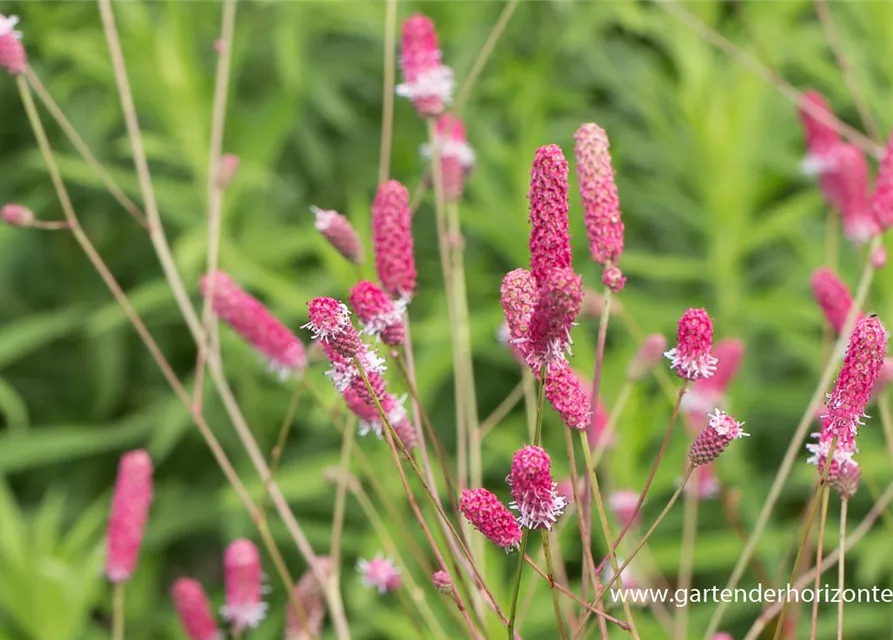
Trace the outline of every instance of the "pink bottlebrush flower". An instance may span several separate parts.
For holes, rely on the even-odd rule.
[[[584,386],[576,374],[564,360],[548,368],[545,386],[545,396],[553,407],[560,415],[565,425],[573,430],[581,430],[589,428],[592,414],[591,399],[591,394]]]
[[[692,417],[696,417],[699,421],[715,407],[723,405],[725,393],[739,370],[744,354],[744,344],[738,339],[727,339],[718,342],[712,351],[718,361],[714,375],[709,378],[702,378],[694,382],[690,389],[682,398],[681,409]]]
[[[34,215],[29,208],[20,205],[11,203],[3,206],[0,210],[0,216],[8,225],[19,227],[26,227],[31,225],[34,220]]]
[[[404,82],[396,87],[397,95],[410,99],[419,115],[423,117],[436,116],[443,112],[445,106],[451,103],[455,83],[452,70],[443,65],[436,32],[432,20],[419,12],[404,21],[402,31],[402,54],[400,59]]]
[[[189,578],[180,578],[172,585],[172,597],[177,614],[189,640],[222,640],[223,636],[218,627],[213,615],[210,603],[203,587],[197,580]]]
[[[395,302],[374,283],[367,281],[360,281],[351,290],[349,298],[350,304],[364,328],[365,333],[379,337],[385,344],[393,346],[401,345],[405,338],[404,316],[406,305],[402,300]]]
[[[542,284],[549,273],[557,269],[570,269],[572,262],[570,239],[568,228],[568,165],[560,148],[554,144],[541,147],[537,150],[532,167],[529,197],[530,205],[529,221],[531,225],[530,239],[531,271],[538,284]]]
[[[632,525],[637,526],[641,523],[641,513],[636,511],[636,507],[638,503],[639,493],[632,490],[619,490],[611,493],[608,498],[608,503],[618,521],[621,527],[626,527],[632,520]]]
[[[870,198],[870,205],[874,216],[883,230],[893,226],[893,137],[892,135],[886,147],[879,167],[874,190]]]
[[[406,417],[404,411],[404,417],[396,422],[392,422],[392,426],[397,436],[409,452],[419,447],[418,444],[417,432],[411,421]]]
[[[361,574],[363,583],[367,586],[378,589],[380,594],[384,594],[396,590],[401,586],[402,582],[399,570],[392,561],[379,555],[371,560],[360,559],[357,565],[357,569]]]
[[[463,192],[464,182],[474,165],[475,159],[474,151],[467,143],[466,131],[464,123],[458,116],[449,113],[438,116],[436,127],[436,141],[438,147],[445,200],[454,202],[460,200]],[[422,146],[422,155],[429,159],[433,157],[433,152],[428,143]]]
[[[372,206],[372,228],[376,269],[382,288],[393,298],[411,298],[415,292],[417,275],[414,256],[414,245],[411,227],[411,215],[408,190],[399,182],[392,180],[382,184],[379,188]]]
[[[889,357],[885,357],[882,364],[879,372],[871,391],[870,396],[872,400],[878,397],[878,395],[884,392],[891,382],[893,382],[893,358]]]
[[[683,315],[678,323],[677,346],[664,354],[671,362],[671,367],[681,378],[692,381],[712,376],[716,371],[717,360],[711,353],[713,333],[712,321],[704,309],[689,309]]]
[[[362,244],[354,227],[346,217],[334,210],[323,210],[312,205],[311,210],[315,216],[315,227],[334,249],[350,262],[360,265],[364,263],[364,252]]]
[[[831,117],[833,114],[827,101],[822,94],[814,90],[810,90],[803,93],[799,113],[806,140],[808,154],[804,162],[804,171],[811,173],[815,171],[814,167],[816,163],[821,163],[820,159],[823,151],[833,144],[840,142],[840,137],[836,129],[820,115]]]
[[[436,589],[442,593],[448,594],[452,592],[453,588],[453,584],[452,580],[447,572],[442,570],[434,572],[432,578],[432,582]]]
[[[358,373],[352,376],[349,386],[343,390],[343,396],[348,407],[360,420],[358,435],[363,436],[373,431],[378,438],[383,437],[383,427],[378,409],[375,402],[376,398],[384,410],[384,401],[387,396],[386,383],[379,373],[366,371],[366,376],[376,397],[373,397],[362,378]]]
[[[546,365],[553,365],[563,360],[565,350],[569,350],[571,329],[580,310],[582,302],[582,278],[574,273],[570,268],[558,268],[547,273],[540,282],[537,301],[530,319],[530,327],[525,348],[528,363],[535,371]]]
[[[885,266],[887,259],[887,252],[884,246],[878,246],[872,253],[870,257],[872,266],[875,270],[879,270]]]
[[[146,450],[136,450],[125,454],[120,459],[107,531],[106,575],[111,582],[118,583],[126,581],[135,570],[153,496],[152,462]]]
[[[507,273],[502,281],[500,302],[503,309],[509,336],[509,344],[515,345],[525,358],[530,344],[527,339],[530,328],[530,322],[538,297],[538,290],[536,282],[531,273],[525,269],[519,268]]]
[[[624,230],[609,149],[610,145],[606,132],[596,124],[588,123],[580,126],[575,134],[575,155],[579,187],[585,213],[585,221],[590,243],[592,259],[604,265],[614,264],[623,252]],[[611,282],[618,282],[617,278],[611,278]]]
[[[667,349],[667,339],[661,334],[650,334],[643,342],[628,366],[627,371],[627,378],[631,381],[636,381],[640,380],[661,361],[664,353]]]
[[[23,73],[27,68],[28,64],[27,55],[21,42],[22,33],[14,29],[20,19],[16,16],[5,16],[0,13],[0,67],[4,68],[9,74],[14,76]]]
[[[269,359],[270,368],[278,373],[283,379],[293,372],[302,372],[307,366],[306,354],[302,342],[274,316],[264,304],[243,290],[224,272],[219,270],[205,275],[200,279],[200,288],[203,296],[211,295],[211,280],[213,276],[213,296],[211,302],[215,314],[265,357]]]
[[[820,307],[830,325],[834,328],[835,332],[839,334],[843,327],[848,314],[852,306],[853,300],[847,287],[839,277],[829,268],[823,267],[814,271],[811,280],[811,285],[813,296]]]
[[[268,605],[262,601],[263,584],[260,555],[256,546],[249,539],[240,539],[231,543],[227,548],[224,555],[224,561],[226,596],[226,603],[222,610],[222,615],[236,631],[256,627],[264,618]]]
[[[294,598],[300,606],[300,611],[297,611],[290,598],[286,605],[286,621],[285,640],[315,640],[321,632],[325,616],[326,606],[323,590],[316,576],[312,570],[308,569],[296,585],[294,589]],[[334,565],[331,558],[326,556],[321,556],[316,559],[316,566],[327,581],[334,572]]]
[[[719,409],[716,409],[710,417],[707,427],[696,437],[689,450],[689,459],[692,465],[697,467],[708,463],[716,459],[727,447],[734,440],[749,435],[740,429],[743,424]]]
[[[460,499],[459,510],[479,532],[496,544],[506,550],[515,550],[519,546],[522,536],[521,527],[511,513],[495,495],[483,488],[463,490]]]
[[[689,481],[683,489],[683,493],[688,493],[695,489],[695,477],[697,480],[697,498],[702,501],[710,500],[718,496],[720,491],[720,484],[714,467],[714,463],[701,464],[695,468]]]
[[[224,154],[219,161],[216,180],[216,184],[219,189],[226,189],[231,183],[237,174],[240,164],[240,157],[234,154]]]
[[[531,529],[545,528],[549,530],[568,504],[564,497],[556,494],[556,484],[552,479],[550,457],[544,449],[529,444],[514,454],[510,476],[507,478],[514,500],[509,506],[519,512],[519,521],[522,526]]]
[[[308,304],[309,320],[302,328],[309,328],[313,333],[313,338],[321,340],[329,345],[333,352],[342,358],[350,360],[363,354],[365,347],[350,319],[350,312],[346,305],[332,298],[324,297],[313,298]]]
[[[589,424],[587,427],[587,441],[590,449],[594,450],[602,440],[605,440],[602,446],[609,447],[614,445],[616,438],[614,433],[610,434],[610,438],[607,438],[606,430],[608,425],[609,415],[600,396]]]
[[[608,265],[603,271],[602,280],[602,284],[615,293],[619,293],[624,287],[626,282],[626,278],[618,267],[614,265]]]

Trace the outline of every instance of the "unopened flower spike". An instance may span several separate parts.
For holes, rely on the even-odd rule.
[[[713,413],[709,415],[709,421],[707,427],[696,437],[689,450],[689,459],[692,465],[696,467],[706,464],[716,459],[727,447],[734,440],[749,435],[741,429],[743,424],[719,409],[715,409]]]
[[[290,597],[286,604],[286,621],[285,640],[311,640],[319,636],[323,626],[326,610],[326,606],[323,589],[312,569],[308,569],[295,586],[294,591],[294,598],[300,606],[300,616]],[[327,556],[319,556],[316,560],[316,568],[327,581],[334,572],[334,564],[331,558]]]
[[[230,544],[225,551],[224,560],[226,603],[222,610],[223,617],[230,622],[234,630],[238,631],[256,627],[265,617],[268,605],[262,601],[263,586],[261,562],[258,548],[248,539],[239,539]]]
[[[124,454],[120,459],[112,504],[108,524],[107,537],[106,574],[109,580],[114,583],[121,583],[127,580],[135,570],[153,496],[153,471],[151,458],[145,450],[137,450]]]
[[[357,570],[361,575],[363,583],[369,587],[376,588],[381,595],[398,589],[402,585],[402,580],[399,569],[395,565],[393,561],[380,555],[370,560],[360,559],[357,565]]]
[[[545,396],[553,407],[560,415],[565,425],[573,430],[584,430],[590,427],[592,414],[591,399],[591,393],[582,383],[577,375],[571,368],[566,361],[562,361],[548,367],[545,385]]]
[[[587,232],[589,236],[592,259],[608,267],[615,265],[623,250],[624,242],[624,227],[621,217],[619,201],[609,149],[610,145],[606,132],[594,122],[580,125],[574,136],[576,167],[580,193],[583,202]],[[622,286],[622,275],[618,269],[609,277],[606,269],[604,279],[615,284],[611,288],[618,291]]]
[[[689,309],[683,315],[678,323],[677,346],[663,354],[671,361],[670,367],[683,379],[692,381],[712,376],[716,370],[717,360],[711,353],[713,334],[712,320],[704,309]]]
[[[26,227],[31,226],[35,219],[33,212],[26,207],[18,204],[11,203],[3,206],[0,210],[0,216],[5,222],[11,226],[20,227]]]
[[[302,373],[307,365],[306,353],[302,342],[258,300],[243,290],[224,271],[216,271],[201,277],[200,288],[204,296],[212,295],[211,304],[216,315],[227,324],[267,359],[271,369],[279,373],[280,377],[284,378],[294,373]]]
[[[334,249],[350,262],[359,265],[364,263],[364,252],[362,244],[356,231],[348,219],[338,212],[331,210],[324,210],[312,205],[311,210],[315,216],[315,227]]]
[[[443,570],[437,570],[432,576],[432,582],[436,589],[442,593],[448,594],[452,592],[453,588],[453,582],[448,573]]]
[[[395,346],[403,344],[405,337],[405,329],[404,318],[406,307],[406,300],[394,301],[374,283],[367,281],[361,281],[354,286],[349,295],[350,304],[364,328],[365,333],[378,337],[385,345]]]
[[[383,290],[394,299],[410,299],[415,292],[417,275],[415,264],[414,247],[411,225],[412,221],[408,190],[398,181],[392,180],[380,185],[372,206],[372,230],[376,270]]]
[[[443,65],[436,32],[433,21],[419,12],[404,21],[402,29],[402,43],[400,60],[404,81],[396,87],[397,95],[410,99],[419,115],[423,117],[438,116],[451,103],[455,82],[452,70],[448,67]]]
[[[557,269],[569,269],[572,264],[568,218],[568,164],[560,148],[553,144],[540,147],[536,152],[531,171],[529,198],[530,211],[529,220],[531,227],[529,243],[531,262],[531,271],[538,284],[542,285],[548,274]]]
[[[493,542],[507,551],[517,549],[520,544],[522,536],[521,526],[497,496],[484,488],[463,490],[460,499],[459,510],[478,531]]]
[[[14,30],[20,19],[16,16],[5,16],[0,13],[0,66],[13,76],[23,73],[28,67],[27,55],[21,42],[23,36],[21,32]]]
[[[556,485],[551,476],[551,460],[547,452],[539,446],[527,445],[517,452],[513,459],[510,476],[507,478],[514,500],[509,506],[519,512],[519,521],[522,526],[530,529],[551,528],[567,505],[567,500],[556,492]]]
[[[893,226],[893,135],[891,135],[886,147],[879,167],[874,190],[870,198],[870,205],[873,215],[883,230]]]
[[[189,578],[181,578],[176,581],[172,587],[172,599],[182,626],[189,640],[223,640],[223,636],[213,615],[210,603],[203,587],[197,580]]]
[[[570,333],[582,305],[582,278],[574,273],[570,268],[558,268],[549,272],[540,283],[537,295],[537,301],[531,314],[525,349],[528,363],[536,373],[544,365],[554,365],[565,359],[565,351],[570,351],[571,338]]]
[[[465,180],[473,168],[475,161],[475,155],[473,150],[467,143],[466,131],[464,123],[459,117],[452,114],[443,114],[437,118],[436,129],[436,142],[438,149],[445,200],[454,202],[461,199]],[[430,159],[434,156],[430,145],[426,143],[421,150],[423,157]]]

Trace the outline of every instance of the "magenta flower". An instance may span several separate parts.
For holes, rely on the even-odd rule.
[[[570,331],[580,310],[582,302],[582,278],[568,268],[558,268],[547,273],[540,282],[537,301],[530,319],[530,327],[525,348],[529,365],[536,370],[546,365],[553,365],[565,358],[564,353],[571,343]]]
[[[360,572],[363,582],[366,586],[376,588],[381,595],[398,589],[401,585],[402,581],[399,570],[392,560],[383,557],[379,555],[371,560],[359,559],[356,569]]]
[[[823,156],[827,149],[840,141],[840,137],[836,129],[830,124],[821,119],[818,115],[833,116],[832,111],[827,101],[822,94],[814,90],[804,92],[799,112],[806,140],[807,150],[807,155],[804,161],[804,171],[808,173],[820,173],[824,163]]]
[[[417,275],[414,256],[414,245],[411,227],[411,212],[409,206],[409,192],[399,181],[392,180],[382,184],[379,188],[372,206],[372,228],[376,270],[383,289],[393,298],[411,298],[415,292]]]
[[[559,269],[570,269],[572,262],[570,240],[568,229],[568,165],[560,148],[554,144],[541,147],[537,150],[532,167],[529,197],[530,205],[529,221],[531,225],[530,239],[531,271],[538,284],[542,284],[550,272]]]
[[[312,640],[318,637],[321,631],[325,617],[326,607],[323,590],[312,570],[308,569],[296,585],[294,589],[294,595],[301,608],[300,613],[296,611],[290,598],[286,605],[286,621],[285,640]],[[331,578],[334,568],[331,557],[321,556],[316,559],[317,567],[326,579]]]
[[[364,252],[362,244],[354,227],[346,217],[334,210],[323,210],[315,206],[310,208],[315,216],[315,227],[336,251],[349,261],[355,264],[364,264]]]
[[[216,271],[205,275],[200,280],[200,288],[204,296],[211,295],[211,280],[213,276],[213,295],[211,304],[217,316],[227,324],[259,352],[268,359],[270,368],[278,373],[282,379],[294,372],[301,372],[308,366],[304,347],[300,340],[272,314],[264,304],[243,290],[224,271]]]
[[[838,334],[842,330],[847,316],[852,306],[853,300],[845,283],[829,268],[821,267],[814,272],[811,279],[811,286],[814,298],[822,310],[828,322]]]
[[[523,268],[519,268],[507,273],[502,281],[500,302],[503,309],[509,336],[509,343],[515,345],[522,355],[525,359],[530,344],[527,339],[530,328],[530,320],[538,300],[538,289],[535,280],[530,272]]]
[[[881,228],[886,229],[893,226],[893,137],[892,135],[886,147],[878,171],[875,188],[870,198],[870,205],[874,216]]]
[[[437,118],[435,139],[440,157],[440,164],[445,200],[454,202],[461,199],[465,180],[473,168],[475,161],[475,155],[473,149],[467,144],[466,129],[464,123],[459,117],[449,113],[445,113]],[[429,143],[422,146],[422,154],[426,159],[433,156]]]
[[[333,352],[342,358],[348,360],[361,356],[365,351],[365,347],[350,319],[350,312],[346,305],[332,298],[324,297],[318,297],[311,300],[308,304],[309,322],[301,327],[310,329],[313,333],[313,338],[318,339],[329,346]]]
[[[667,339],[661,334],[650,334],[643,342],[627,368],[627,378],[632,381],[636,381],[640,380],[661,361],[664,353],[667,349]]]
[[[560,415],[565,425],[573,430],[581,430],[589,428],[592,414],[591,399],[591,394],[583,385],[579,378],[566,361],[560,361],[556,365],[548,367],[545,386],[545,396],[553,407]]]
[[[881,231],[881,227],[873,212],[869,197],[869,171],[864,152],[853,144],[840,143],[832,147],[827,153],[829,168],[822,175],[822,186],[827,199],[841,212],[844,235],[855,244],[862,244]]]
[[[438,116],[451,101],[455,83],[452,70],[442,64],[437,35],[432,20],[421,14],[417,13],[403,22],[402,33],[402,53],[400,61],[405,82],[396,87],[397,95],[410,99],[419,115],[423,117]]]
[[[677,346],[664,354],[671,362],[671,368],[683,379],[692,381],[712,376],[716,369],[717,359],[711,355],[713,332],[712,322],[705,309],[689,309],[683,315],[678,323]]]
[[[620,292],[624,287],[626,282],[626,278],[621,270],[617,266],[612,264],[605,267],[602,276],[602,284],[615,293]]]
[[[882,268],[885,266],[887,259],[887,252],[884,246],[879,246],[875,248],[870,257],[871,263],[873,268],[877,270]]]
[[[11,203],[3,206],[0,210],[0,217],[2,217],[3,221],[12,226],[21,227],[26,227],[31,225],[34,220],[34,214],[28,208],[21,205]]]
[[[401,345],[405,338],[405,332],[404,317],[406,305],[404,300],[394,301],[374,283],[367,281],[360,281],[351,290],[349,298],[350,304],[364,328],[365,333],[379,337],[385,344],[393,346]]]
[[[222,640],[223,636],[218,627],[213,615],[210,603],[203,587],[198,581],[190,578],[180,578],[172,585],[172,597],[177,614],[189,640]]]
[[[696,437],[689,450],[689,460],[694,467],[706,464],[716,459],[727,447],[734,440],[749,435],[740,429],[743,424],[719,409],[715,409],[709,420],[707,427]]]
[[[606,132],[596,124],[588,123],[580,126],[575,134],[575,155],[579,188],[584,207],[587,232],[589,236],[592,259],[604,265],[614,264],[623,252],[624,230],[609,149],[610,145]]]
[[[451,593],[453,589],[453,582],[448,573],[442,570],[437,570],[432,577],[432,582],[436,589],[442,593]]]
[[[493,542],[507,551],[515,549],[519,546],[522,536],[521,526],[498,498],[492,493],[483,488],[463,490],[460,499],[459,510],[478,531]]]
[[[223,617],[230,622],[235,631],[256,627],[264,618],[268,605],[262,601],[262,573],[260,555],[257,548],[250,540],[240,539],[231,543],[225,551],[224,560],[226,595],[226,603],[222,610]]]
[[[507,480],[510,486],[514,500],[509,507],[518,511],[521,526],[531,529],[545,528],[550,529],[567,505],[566,499],[556,493],[556,483],[552,480],[550,456],[543,448],[529,445],[524,447],[515,454],[512,463],[511,473]]]
[[[152,462],[146,450],[136,450],[125,454],[120,459],[107,531],[106,575],[111,582],[118,583],[126,581],[135,570],[153,496]]]
[[[28,62],[26,53],[21,43],[22,33],[14,29],[20,19],[16,16],[6,17],[0,14],[0,67],[4,68],[9,74],[14,76],[23,73],[27,68]]]

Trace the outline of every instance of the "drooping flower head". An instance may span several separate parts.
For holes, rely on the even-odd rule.
[[[222,610],[223,617],[230,622],[234,630],[242,630],[256,627],[265,616],[268,605],[262,601],[263,584],[260,555],[256,546],[249,539],[240,539],[231,543],[227,548],[224,555],[224,562],[226,597],[226,603]]]
[[[661,334],[652,334],[647,336],[630,362],[627,369],[627,378],[631,381],[636,381],[640,380],[661,361],[664,353],[667,349],[667,339]]]
[[[582,278],[574,273],[571,268],[556,268],[546,274],[540,282],[536,304],[530,318],[526,349],[528,362],[535,371],[545,365],[553,365],[565,358],[564,353],[568,349],[571,342],[570,331],[580,310],[582,302]]]
[[[451,101],[455,83],[452,70],[443,65],[433,20],[417,12],[403,23],[401,62],[404,82],[396,87],[397,95],[410,99],[421,117],[438,116]]]
[[[870,205],[874,216],[883,230],[893,226],[893,135],[891,135],[883,155],[878,171],[874,190],[870,198]]]
[[[0,66],[13,76],[21,74],[27,69],[28,64],[27,55],[21,42],[22,33],[14,29],[20,19],[16,16],[5,16],[0,13]]]
[[[432,582],[436,589],[442,593],[451,593],[453,589],[453,582],[448,573],[443,570],[437,570],[432,577]]]
[[[545,396],[553,407],[560,415],[565,425],[573,430],[582,430],[590,427],[592,414],[591,395],[566,361],[561,361],[548,367],[545,386]]]
[[[706,464],[716,459],[727,447],[734,440],[749,435],[741,430],[743,424],[719,409],[715,409],[709,420],[707,427],[696,437],[689,450],[689,460],[694,467]]]
[[[689,309],[683,315],[678,323],[677,346],[664,354],[671,362],[670,368],[674,370],[681,378],[692,381],[712,376],[716,370],[717,360],[711,353],[713,334],[713,328],[711,320],[705,309]]]
[[[11,203],[3,206],[0,210],[0,217],[2,217],[3,221],[12,226],[21,227],[26,227],[31,225],[35,217],[31,210],[21,205]]]
[[[522,536],[521,526],[497,496],[483,488],[463,490],[460,499],[459,510],[479,532],[496,544],[506,550],[513,550],[519,546]]]
[[[360,559],[357,565],[357,569],[361,575],[363,583],[367,586],[375,588],[382,594],[388,593],[397,589],[401,586],[402,582],[399,570],[392,560],[379,555],[371,560]]]
[[[399,182],[392,180],[382,184],[379,188],[372,206],[372,228],[376,270],[383,289],[393,298],[411,298],[415,292],[417,275],[414,256],[414,245],[411,227],[411,215],[408,190]]]
[[[264,304],[240,288],[229,275],[219,270],[203,276],[200,281],[200,289],[205,297],[211,296],[211,305],[216,315],[227,324],[260,353],[269,360],[270,368],[278,373],[283,378],[294,372],[302,372],[307,366],[306,354],[303,344],[287,327],[274,316]]]
[[[475,154],[472,148],[468,145],[465,124],[459,117],[445,112],[437,118],[436,129],[436,139],[439,155],[444,194],[445,200],[454,202],[461,199],[465,180],[473,168],[475,161]],[[433,154],[429,144],[425,144],[422,148],[422,155],[426,158],[432,158]]]
[[[342,358],[348,360],[361,356],[365,349],[361,339],[350,319],[350,312],[346,305],[332,298],[324,297],[318,297],[311,300],[308,304],[309,322],[302,327],[311,329],[314,339],[318,339],[327,344],[333,352]]]
[[[135,570],[153,496],[152,462],[146,450],[136,450],[125,454],[120,459],[112,504],[108,523],[107,536],[106,575],[111,582],[118,583],[126,581]]]
[[[180,578],[173,584],[171,592],[176,612],[183,628],[190,640],[222,640],[223,636],[213,615],[210,603],[203,587],[197,580],[189,578]]]
[[[509,506],[519,512],[519,521],[522,526],[531,529],[550,528],[567,506],[567,500],[556,492],[556,485],[551,476],[551,461],[547,452],[539,446],[527,445],[515,453],[512,463],[511,473],[507,480],[510,485],[514,500]]]
[[[315,574],[312,569],[308,569],[295,586],[294,591],[294,598],[301,607],[297,612],[291,598],[286,605],[286,621],[285,640],[313,640],[319,636],[324,622],[326,607],[323,590]],[[332,558],[325,556],[318,556],[316,560],[316,567],[326,580],[330,578],[334,569]]]
[[[549,273],[557,269],[570,268],[572,264],[570,238],[568,228],[568,164],[560,148],[553,144],[540,147],[536,152],[531,171],[531,183],[529,195],[530,207],[529,221],[531,225],[530,239],[531,271],[538,284],[542,284]]]
[[[385,344],[393,346],[402,344],[405,338],[404,316],[406,306],[403,300],[394,301],[374,283],[367,281],[360,281],[351,290],[349,298],[350,304],[363,326],[365,333],[379,337]]]
[[[839,334],[842,329],[853,302],[851,295],[845,283],[830,269],[826,267],[821,267],[814,272],[811,279],[811,285],[813,296],[820,307],[830,325],[834,328],[835,332]]]
[[[592,259],[604,265],[615,263],[623,251],[624,230],[609,149],[610,145],[606,132],[594,122],[580,125],[574,136],[576,166],[580,192],[585,213],[585,223],[589,237]]]
[[[355,264],[364,264],[364,253],[362,244],[354,227],[346,217],[333,210],[323,210],[314,206],[310,208],[315,216],[315,227],[336,251],[349,261]]]

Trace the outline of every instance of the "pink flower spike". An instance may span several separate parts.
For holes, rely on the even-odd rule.
[[[16,16],[6,17],[0,13],[0,67],[4,68],[9,74],[15,76],[24,72],[28,65],[27,55],[21,42],[22,33],[14,29],[20,19]]]
[[[342,358],[348,360],[361,356],[366,349],[350,319],[350,312],[346,305],[332,298],[324,297],[313,298],[308,304],[309,322],[302,326],[309,329],[313,332],[313,339],[319,339],[329,345],[333,352]]]
[[[596,124],[588,123],[580,126],[575,135],[575,155],[579,187],[584,207],[586,228],[589,236],[592,259],[604,265],[614,264],[623,252],[624,230],[609,149],[610,145],[606,132]],[[619,285],[618,292],[622,287],[622,276],[609,278],[606,270],[606,279]]]
[[[217,180],[216,182],[219,189],[226,189],[231,183],[235,177],[238,171],[240,163],[240,157],[234,154],[224,154],[220,159],[218,167]]]
[[[631,381],[636,381],[640,380],[661,361],[664,353],[667,349],[667,339],[661,334],[654,333],[648,336],[640,346],[638,351],[631,361],[627,369],[627,378]]]
[[[549,530],[568,504],[564,497],[557,494],[556,485],[552,478],[550,457],[544,449],[529,444],[517,452],[513,458],[510,476],[507,478],[514,500],[509,507],[518,511],[520,526],[532,529],[545,528]]]
[[[830,106],[822,94],[815,90],[808,90],[803,94],[799,112],[806,140],[806,144],[809,154],[819,153],[830,145],[840,141],[840,136],[834,127],[819,117],[820,115],[833,116]]]
[[[453,588],[453,584],[452,580],[447,572],[442,570],[434,572],[432,578],[432,582],[436,589],[442,593],[448,594],[452,592]]]
[[[882,231],[881,227],[873,212],[869,197],[869,171],[864,152],[854,145],[841,143],[833,147],[829,154],[835,164],[822,179],[822,187],[826,190],[828,199],[836,205],[841,214],[844,234],[850,241],[857,245],[863,244]]]
[[[493,542],[507,551],[516,549],[520,544],[522,536],[521,527],[510,512],[494,494],[482,488],[463,490],[460,499],[459,510],[478,531]]]
[[[190,578],[181,578],[176,581],[172,587],[172,597],[177,614],[189,640],[222,640],[223,636],[218,627],[213,615],[210,603],[203,587],[198,581]]]
[[[338,212],[331,210],[323,210],[312,205],[311,210],[315,216],[315,227],[336,251],[349,261],[355,264],[364,264],[364,252],[363,247],[356,231],[348,219]]]
[[[463,121],[457,116],[447,113],[438,117],[436,125],[436,142],[439,148],[441,172],[445,197],[447,201],[455,202],[461,199],[465,180],[474,166],[475,156],[473,149],[467,144],[466,131]],[[429,159],[433,156],[429,143],[422,146],[422,156]]]
[[[741,430],[742,423],[716,408],[709,421],[707,427],[697,436],[691,446],[689,453],[689,459],[692,465],[697,466],[706,464],[716,459],[733,440],[749,435]]]
[[[820,307],[830,325],[834,328],[835,332],[839,334],[842,329],[853,302],[849,290],[843,282],[833,271],[826,267],[821,267],[814,272],[811,279],[811,285],[813,296]],[[860,312],[859,317],[863,316]]]
[[[121,583],[126,581],[135,570],[153,496],[152,462],[146,450],[136,450],[125,454],[120,459],[112,504],[108,523],[107,540],[106,575],[112,583]]]
[[[432,20],[418,12],[404,21],[402,31],[402,53],[400,61],[405,82],[396,87],[396,95],[410,99],[421,117],[436,116],[443,112],[445,106],[451,103],[455,83],[452,70],[442,64],[437,35]]]
[[[608,265],[603,271],[602,280],[602,284],[615,293],[619,293],[624,287],[626,282],[626,278],[618,267],[614,265]]]
[[[570,240],[568,229],[568,165],[560,148],[553,144],[540,147],[536,152],[531,171],[531,183],[529,195],[530,207],[529,221],[531,225],[530,239],[531,271],[538,284],[542,284],[550,272],[557,269],[570,269],[572,262]]]
[[[398,589],[402,583],[399,570],[392,561],[379,555],[371,560],[359,559],[357,566],[357,570],[361,573],[363,583],[367,586],[378,589],[380,594],[384,594]]]
[[[257,548],[250,540],[240,539],[231,543],[225,551],[224,560],[226,595],[226,604],[222,609],[223,617],[228,620],[236,631],[257,627],[265,616],[268,605],[262,601],[262,574],[260,556]]]
[[[677,346],[664,354],[671,362],[670,368],[674,370],[681,378],[692,381],[712,376],[716,371],[717,360],[711,353],[713,333],[712,321],[704,309],[689,309],[682,316],[678,325]]]
[[[11,203],[3,206],[0,210],[0,217],[2,217],[3,221],[12,226],[19,227],[28,227],[34,222],[34,214],[28,208],[21,205]]]
[[[546,365],[553,365],[565,359],[564,353],[571,343],[570,333],[582,305],[582,278],[574,273],[570,268],[558,268],[548,273],[540,283],[537,302],[531,316],[526,347],[528,364],[536,371]]]
[[[365,333],[379,337],[385,344],[394,346],[403,344],[405,337],[404,313],[406,305],[404,301],[394,301],[374,283],[367,281],[361,281],[352,288],[349,297],[350,304],[364,328]]]
[[[296,585],[294,589],[294,598],[301,607],[300,611],[296,611],[290,598],[286,606],[286,625],[285,636],[286,640],[314,640],[320,635],[325,617],[326,607],[323,590],[312,569],[308,569]],[[326,579],[330,578],[334,569],[332,558],[325,556],[321,556],[316,559],[318,569]]]
[[[372,206],[372,229],[376,269],[382,288],[393,298],[411,298],[415,292],[417,275],[414,256],[414,244],[411,227],[411,216],[408,191],[399,181],[391,180],[380,186]]]
[[[302,343],[287,327],[274,316],[264,304],[243,290],[224,271],[214,271],[213,296],[211,302],[215,314],[241,336],[248,343],[269,360],[270,368],[278,373],[282,379],[293,373],[301,373],[307,366],[306,354]],[[211,282],[212,274],[205,274],[200,280],[200,288],[204,296],[211,295]]]
[[[870,198],[870,205],[874,216],[883,230],[893,226],[893,134],[885,149],[879,168],[874,191]]]
[[[528,334],[530,329],[530,320],[538,300],[538,291],[536,282],[531,273],[525,269],[519,268],[508,273],[502,280],[500,301],[503,309],[509,336],[509,344],[515,345],[525,359],[529,348]]]
[[[591,401],[591,394],[584,386],[576,374],[564,360],[554,365],[549,367],[547,372],[545,388],[545,396],[560,415],[565,425],[573,430],[581,430],[589,428],[592,414]]]

